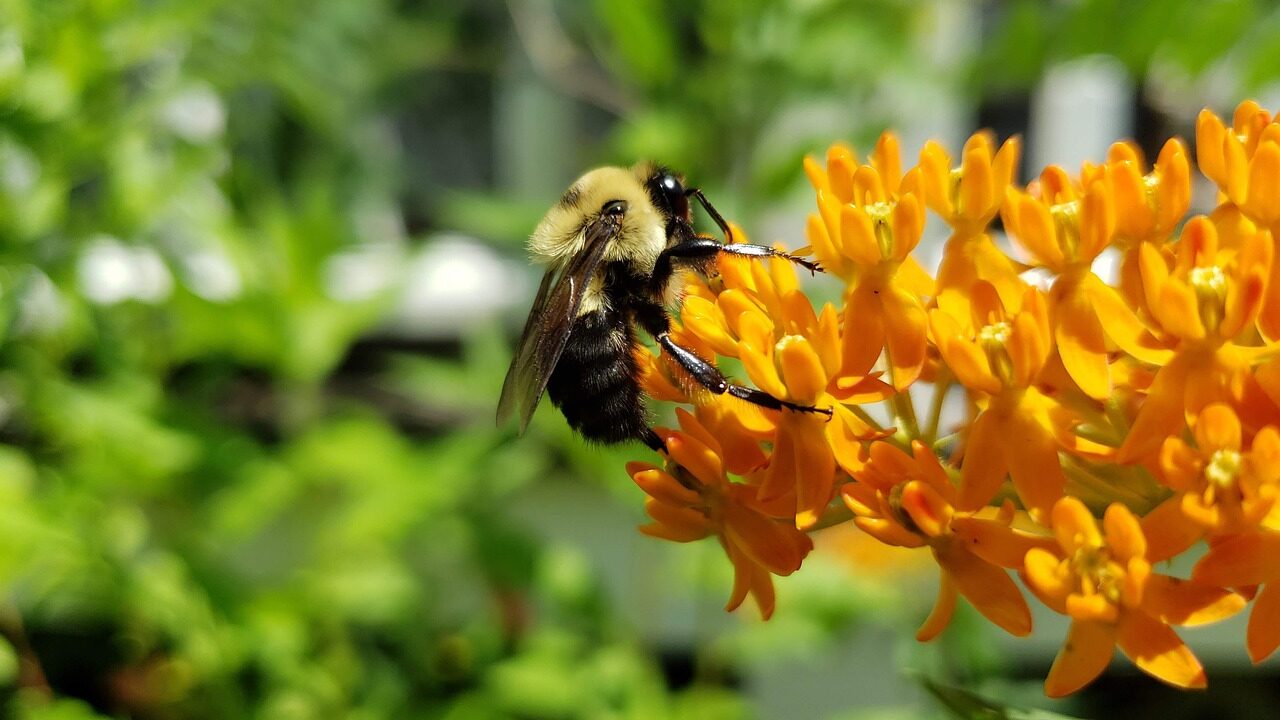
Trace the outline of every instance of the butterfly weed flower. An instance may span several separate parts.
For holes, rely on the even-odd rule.
[[[1076,691],[1100,674],[1109,663],[1116,645],[1143,671],[1171,685],[1188,688],[1205,687],[1206,679],[1202,666],[1170,626],[1203,624],[1226,618],[1244,607],[1243,597],[1202,582],[1180,580],[1153,572],[1143,531],[1136,517],[1124,505],[1112,504],[1106,510],[1101,527],[1082,502],[1073,497],[1063,497],[1053,508],[1051,522],[1057,548],[1033,548],[1025,554],[1023,577],[1030,589],[1050,608],[1072,618],[1068,636],[1045,681],[1045,694],[1056,698]]]
[[[949,623],[961,595],[993,623],[1017,637],[1030,634],[1032,625],[1029,607],[1005,569],[1019,567],[1026,552],[1044,541],[1010,527],[1014,512],[1011,504],[985,516],[956,510],[958,492],[942,463],[931,450],[915,440],[911,455],[882,440],[870,445],[869,460],[854,476],[856,481],[843,485],[840,495],[854,515],[854,525],[889,545],[911,548],[929,547],[940,569],[940,593],[932,612],[917,632],[917,640],[933,640]]]
[[[1122,142],[1076,172],[1051,165],[1022,186],[1015,176],[1020,144],[978,132],[966,142],[957,163],[939,143],[929,142],[907,168],[896,135],[886,131],[866,158],[839,143],[803,165],[817,204],[801,231],[810,252],[844,288],[834,302],[814,304],[791,263],[723,258],[687,284],[674,336],[703,357],[733,359],[751,385],[796,405],[829,408],[831,415],[766,408],[700,390],[660,353],[637,352],[643,387],[651,396],[679,403],[680,430],[660,431],[668,449],[660,464],[632,463],[627,470],[648,496],[646,534],[677,542],[717,537],[735,571],[730,610],[752,595],[766,618],[774,609],[773,578],[796,572],[813,547],[808,538],[828,527],[852,528],[887,546],[912,549],[938,566],[941,591],[916,636],[927,641],[944,632],[961,597],[995,625],[1018,637],[1032,632],[1029,599],[1071,618],[1071,630],[1044,683],[1047,695],[1065,695],[1084,687],[1104,670],[1117,648],[1144,672],[1180,688],[1204,687],[1208,674],[1174,629],[1223,619],[1253,603],[1244,645],[1256,663],[1280,645],[1280,295],[1275,243],[1280,226],[1280,122],[1249,100],[1226,123],[1207,110],[1196,121],[1196,160],[1219,191],[1213,210],[1188,219],[1193,168],[1185,142],[1171,138],[1149,166],[1133,143]],[[950,230],[936,276],[913,257],[930,213]],[[1200,543],[1209,548],[1188,579],[1156,571]],[[1021,253],[1014,259],[994,240],[996,217]],[[1107,253],[1120,260],[1117,278],[1094,271]],[[1024,596],[1009,574],[1017,572],[1029,594]]]
[[[726,609],[735,610],[749,594],[754,598],[764,619],[772,615],[776,603],[771,575],[788,575],[795,571],[812,548],[812,541],[789,522],[781,522],[762,511],[757,503],[758,487],[728,481],[719,443],[692,415],[679,410],[680,431],[661,428],[656,430],[666,444],[671,460],[670,471],[648,463],[629,462],[627,470],[636,484],[648,495],[646,510],[653,522],[640,528],[645,534],[678,542],[689,542],[711,536],[716,536],[734,568],[734,586]]]

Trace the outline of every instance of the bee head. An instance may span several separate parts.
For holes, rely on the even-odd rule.
[[[685,189],[679,176],[664,167],[656,167],[645,182],[646,189],[654,205],[671,221],[681,221],[687,223],[690,218],[690,211]]]

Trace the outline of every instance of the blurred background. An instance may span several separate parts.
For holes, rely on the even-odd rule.
[[[848,532],[825,532],[802,572],[781,582],[778,616],[761,625],[752,606],[725,615],[731,570],[714,542],[679,547],[639,537],[643,505],[622,464],[650,455],[643,447],[588,448],[546,407],[522,440],[492,422],[497,393],[537,280],[522,243],[547,206],[587,167],[652,158],[680,169],[756,240],[800,246],[811,202],[800,159],[842,139],[865,152],[884,127],[898,129],[909,164],[927,137],[954,149],[978,127],[1026,139],[1026,168],[1101,159],[1110,141],[1134,136],[1152,158],[1168,135],[1193,139],[1193,115],[1206,104],[1225,114],[1245,97],[1280,106],[1280,9],[1270,0],[1079,0],[1071,2],[660,0],[0,0],[0,713],[16,718],[896,718],[970,716],[1266,717],[1280,698],[1277,661],[1252,669],[1243,651],[1243,622],[1186,634],[1211,671],[1209,693],[1168,693],[1126,664],[1068,702],[1049,704],[1039,688],[1066,625],[1040,615],[1035,639],[1013,642],[966,609],[939,643],[919,647],[911,636],[932,603],[935,571],[927,558],[891,552]]]

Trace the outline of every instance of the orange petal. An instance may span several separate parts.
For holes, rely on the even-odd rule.
[[[919,300],[896,286],[891,286],[888,293],[881,295],[881,306],[884,312],[885,335],[889,361],[893,370],[892,378],[895,389],[901,391],[915,381],[919,376],[924,364],[926,354],[927,318],[925,311]]]
[[[937,537],[948,533],[953,510],[950,505],[937,490],[920,481],[910,481],[903,487],[901,495],[901,505],[921,532],[932,537]]]
[[[727,540],[742,550],[749,559],[774,574],[787,576],[799,568],[811,545],[806,537],[789,525],[784,525],[765,517],[762,513],[730,501],[724,508],[724,532]]]
[[[1003,446],[1006,441],[998,418],[984,412],[972,423],[965,445],[959,500],[956,505],[957,509],[972,511],[984,506],[994,497],[1005,477],[1007,468]]]
[[[1052,526],[1060,547],[1069,555],[1082,548],[1098,548],[1103,546],[1103,538],[1094,519],[1083,502],[1073,496],[1067,496],[1057,501],[1052,512]]]
[[[755,348],[744,343],[739,346],[739,357],[751,381],[760,389],[777,398],[784,398],[788,396],[787,388],[779,376],[773,359]]]
[[[1044,689],[1047,696],[1057,698],[1074,693],[1098,677],[1106,668],[1114,654],[1115,638],[1115,628],[1107,623],[1073,621],[1062,649],[1058,653],[1046,679]]]
[[[787,417],[786,422],[796,424],[796,488],[797,498],[795,526],[801,529],[811,528],[819,520],[834,496],[836,463],[831,450],[827,443],[823,428],[828,419],[812,414],[800,414]]]
[[[1117,454],[1117,461],[1126,464],[1146,457],[1159,449],[1165,438],[1179,431],[1183,424],[1183,392],[1187,375],[1186,365],[1175,360],[1158,371],[1152,385],[1124,442]]]
[[[688,435],[680,433],[674,433],[664,438],[669,456],[678,464],[690,472],[705,485],[717,486],[725,482],[723,463],[718,454],[701,442]]]
[[[844,363],[841,373],[849,376],[860,377],[869,373],[880,355],[885,343],[884,323],[875,289],[871,283],[865,282],[859,284],[848,298],[844,315],[843,344]]]
[[[847,205],[842,208],[840,218],[842,243],[845,254],[856,263],[865,267],[873,267],[882,259],[873,224],[866,211],[859,207]]]
[[[675,505],[694,505],[700,503],[700,498],[698,494],[680,484],[676,479],[656,468],[651,468],[632,473],[633,480],[642,490],[652,497],[664,503]],[[632,471],[632,464],[628,464],[628,473]]]
[[[1230,536],[1211,545],[1209,551],[1195,566],[1192,576],[1196,580],[1222,587],[1237,587],[1264,583],[1280,580],[1280,532],[1268,531],[1259,531]]]
[[[969,550],[987,562],[1004,567],[1014,569],[1022,569],[1027,553],[1034,548],[1049,549],[1052,545],[1052,540],[1047,537],[1029,535],[1014,530],[1006,524],[993,520],[968,516],[956,516],[951,521],[951,529],[954,536],[963,541]]]
[[[1165,365],[1173,356],[1172,351],[1165,347],[1142,323],[1117,290],[1104,284],[1093,275],[1086,277],[1084,288],[1095,310],[1097,317],[1106,319],[1103,329],[1109,338],[1128,354],[1141,361],[1157,365]]]
[[[1204,409],[1196,419],[1195,432],[1197,446],[1202,453],[1208,455],[1220,450],[1239,450],[1241,446],[1241,426],[1236,414],[1228,405],[1221,403],[1214,403]]]
[[[1188,626],[1207,624],[1227,618],[1239,612],[1246,604],[1244,598],[1232,592],[1194,580],[1185,580],[1160,574],[1152,574],[1148,579],[1142,601],[1142,611],[1164,623]]]
[[[1267,583],[1255,598],[1247,629],[1246,644],[1250,658],[1255,664],[1261,662],[1271,655],[1280,645],[1280,585],[1273,583]]]
[[[685,543],[694,542],[708,537],[711,533],[711,529],[684,525],[676,526],[658,522],[639,526],[638,530],[645,535],[656,538],[679,543]]]
[[[1057,326],[1055,332],[1059,354],[1068,373],[1080,388],[1091,397],[1100,400],[1106,399],[1112,393],[1105,338],[1102,325],[1088,297],[1084,292],[1077,290],[1057,298],[1056,311]]]
[[[1010,417],[1001,429],[1001,436],[996,441],[1003,446],[1005,459],[1015,488],[1024,505],[1035,518],[1042,519],[1047,517],[1054,505],[1063,495],[1065,480],[1058,454],[1058,446],[1051,433],[1034,419],[1028,416],[1029,412],[1022,410],[1020,414]]]
[[[1244,207],[1254,220],[1263,225],[1272,225],[1280,219],[1280,144],[1273,142],[1267,142],[1259,145],[1249,163],[1249,179],[1247,197]]]
[[[1027,584],[1045,603],[1058,612],[1065,613],[1065,601],[1073,588],[1071,575],[1060,557],[1044,548],[1038,547],[1027,551],[1024,560],[1024,578]]]
[[[1143,517],[1141,523],[1144,536],[1147,541],[1147,559],[1152,562],[1159,562],[1177,556],[1189,548],[1202,537],[1204,531],[1202,526],[1189,520],[1181,511],[1181,496],[1175,496],[1163,502]]]
[[[1099,593],[1088,594],[1076,593],[1072,592],[1066,597],[1066,606],[1067,614],[1076,620],[1087,621],[1112,622],[1118,617],[1118,607]]]
[[[1143,671],[1156,678],[1173,686],[1185,688],[1203,688],[1208,684],[1203,668],[1189,649],[1169,626],[1150,617],[1139,611],[1125,613],[1118,624],[1116,640],[1122,651]]]
[[[806,404],[815,403],[827,386],[827,378],[820,359],[811,344],[802,336],[788,335],[777,344],[777,356],[788,391],[788,398]]]
[[[1227,183],[1226,167],[1222,149],[1226,130],[1221,120],[1206,107],[1198,115],[1196,125],[1196,142],[1197,164],[1204,175],[1221,187],[1225,187]]]
[[[890,257],[895,261],[902,262],[915,247],[918,243],[922,235],[925,222],[925,213],[923,205],[914,194],[906,194],[901,197],[895,205],[892,216],[893,240],[893,245]]]
[[[1119,503],[1112,503],[1105,511],[1103,525],[1106,542],[1113,556],[1123,562],[1136,558],[1144,558],[1146,554],[1146,542],[1137,519],[1127,507]]]
[[[937,560],[955,584],[958,591],[986,618],[1012,635],[1023,636],[1031,634],[1032,622],[1029,609],[1017,586],[1004,569],[987,563],[968,551],[961,543],[948,543],[934,549]]]
[[[889,545],[908,548],[921,547],[925,544],[925,540],[920,536],[910,532],[897,523],[883,518],[855,517],[853,522],[857,527],[878,540]]]
[[[932,640],[948,626],[956,608],[958,595],[954,582],[944,569],[941,573],[938,597],[929,615],[916,633],[916,641],[921,642],[927,642]]]

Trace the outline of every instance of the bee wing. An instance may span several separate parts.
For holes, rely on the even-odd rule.
[[[608,246],[618,229],[618,222],[608,217],[602,217],[586,227],[584,247],[560,268],[550,270],[545,274],[527,320],[514,357],[505,378],[497,411],[497,420],[500,425],[516,410],[519,416],[519,432],[523,434],[568,340],[588,284],[598,268]]]

